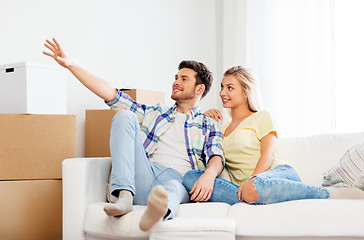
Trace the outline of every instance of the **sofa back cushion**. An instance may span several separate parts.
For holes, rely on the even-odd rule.
[[[277,145],[276,154],[278,155],[294,167],[300,176],[303,182],[309,184],[318,186],[322,183],[324,174],[339,162],[341,158],[347,151],[349,149],[359,141],[364,139],[364,132],[359,132],[357,133],[346,133],[324,134],[302,137],[295,137],[279,138]]]

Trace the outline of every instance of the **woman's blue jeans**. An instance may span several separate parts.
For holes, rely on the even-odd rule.
[[[168,193],[169,205],[168,203],[169,212],[168,219],[174,217],[179,207],[180,203],[184,203],[189,202],[188,194],[182,183],[183,176],[176,170],[159,165],[151,163],[147,157],[142,142],[139,122],[136,116],[133,112],[125,110],[118,111],[112,121],[110,141],[110,147],[112,162],[112,167],[110,179],[108,185],[108,199],[114,199],[118,197],[119,190],[129,190],[134,196],[133,204],[138,205],[147,205],[147,199],[152,189],[158,185],[162,185]]]
[[[329,197],[329,193],[326,188],[307,185],[302,183],[296,171],[290,165],[280,165],[272,169],[257,175],[256,176],[253,184],[257,193],[258,193],[259,197],[255,202],[249,204],[269,204],[293,200],[306,199],[326,199]],[[238,192],[239,186],[219,177],[214,180],[215,182],[213,192],[209,202],[224,202],[232,205],[241,202],[245,202],[238,199]],[[196,180],[205,172],[202,170],[191,170],[184,175],[183,184],[189,193],[191,190]]]

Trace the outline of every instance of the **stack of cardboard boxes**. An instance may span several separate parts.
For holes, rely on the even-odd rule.
[[[13,240],[33,239],[42,240],[62,240],[62,161],[67,158],[76,157],[76,115],[67,115],[66,86],[66,78],[64,70],[52,66],[26,63],[0,65],[0,205],[1,209],[0,220],[0,239]],[[86,157],[110,156],[109,145],[110,128],[112,119],[115,114],[114,110],[86,110]],[[155,104],[159,102],[164,102],[164,93],[144,90],[122,90],[136,101],[147,104]]]
[[[52,67],[35,64],[21,63],[0,66],[0,204],[1,208],[0,221],[0,239],[14,240],[31,239],[41,240],[46,239],[62,239],[62,171],[61,162],[66,158],[76,157],[76,117],[72,115],[66,115],[66,79],[62,70]]]

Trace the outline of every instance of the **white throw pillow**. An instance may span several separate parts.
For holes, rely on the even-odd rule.
[[[329,170],[324,176],[324,180],[322,184],[323,186],[344,185],[350,186],[354,186],[364,191],[364,139],[358,143],[349,149],[340,160],[339,164]]]

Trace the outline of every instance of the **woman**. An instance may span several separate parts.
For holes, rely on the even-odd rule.
[[[325,199],[329,197],[329,192],[326,188],[311,186],[302,183],[296,171],[289,165],[274,155],[274,147],[277,136],[276,128],[268,112],[259,110],[255,79],[248,69],[239,66],[228,69],[225,73],[221,85],[220,96],[222,100],[223,107],[231,110],[231,122],[227,124],[223,127],[224,139],[224,148],[226,168],[230,176],[231,182],[225,180],[221,178],[216,178],[215,183],[214,190],[209,201],[218,202],[225,202],[229,204],[234,204],[240,202],[245,202],[255,204],[268,204],[292,200],[303,199]],[[200,170],[191,170],[184,176],[183,183],[191,195],[194,191],[194,183],[204,171]],[[204,114],[217,119],[222,119],[221,113],[217,110],[210,110]]]

